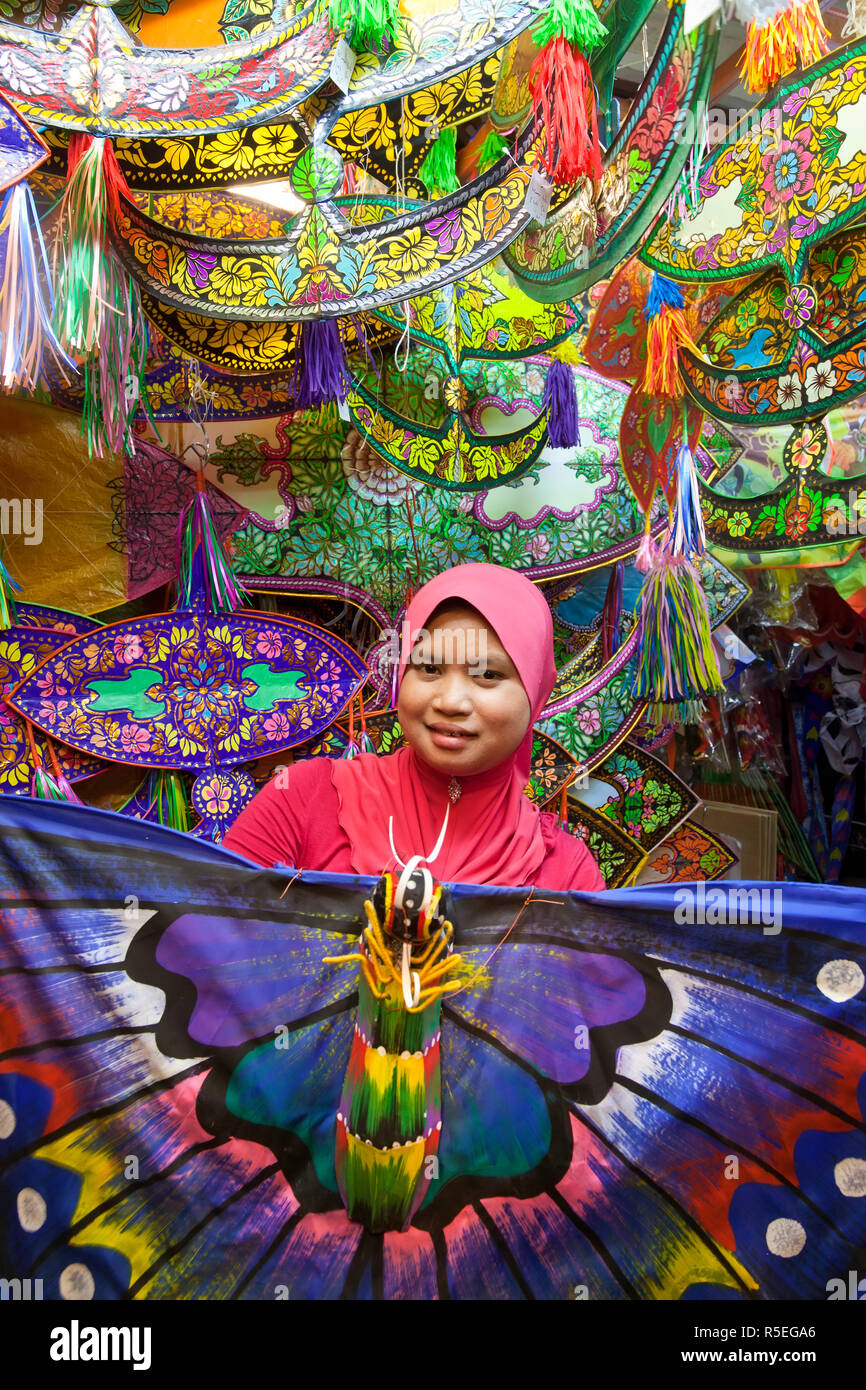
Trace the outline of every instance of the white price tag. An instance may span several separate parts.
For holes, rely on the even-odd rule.
[[[345,421],[349,422],[351,419],[348,402],[348,398],[344,398],[338,402],[338,409],[340,418]]]
[[[534,170],[531,176],[524,204],[525,209],[533,219],[543,226],[546,222],[553,189],[552,182],[545,177],[539,170]]]
[[[347,93],[350,85],[357,58],[356,54],[343,37],[338,42],[330,66],[330,78],[342,92]]]
[[[685,9],[683,21],[683,33],[689,34],[700,25],[721,9],[721,0],[685,0]]]

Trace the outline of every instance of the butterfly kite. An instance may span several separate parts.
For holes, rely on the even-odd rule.
[[[97,809],[14,797],[0,798],[0,1206],[0,1266],[11,1275],[42,1280],[45,1299],[825,1299],[828,1281],[862,1265],[866,1240],[866,893],[800,884],[654,887],[590,895],[438,884],[416,863],[378,880],[256,867],[214,845]]]

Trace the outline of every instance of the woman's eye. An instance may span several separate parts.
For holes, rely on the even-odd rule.
[[[424,663],[423,666],[424,673],[430,675],[435,675],[438,671],[438,667],[432,663]]]
[[[504,675],[500,672],[488,668],[483,674],[484,679],[489,682],[502,679]]]

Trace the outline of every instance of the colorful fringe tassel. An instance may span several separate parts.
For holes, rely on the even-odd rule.
[[[394,46],[399,24],[399,0],[329,0],[329,22],[333,28],[346,30],[349,42],[356,51],[380,53]]]
[[[477,170],[479,174],[483,174],[503,157],[508,152],[509,146],[504,137],[495,130],[491,130],[487,134],[477,157]]]
[[[106,257],[106,227],[109,199],[116,206],[121,193],[129,196],[129,189],[119,167],[110,142],[77,132],[70,137],[68,152],[68,179],[60,206],[55,253],[56,321],[58,337],[67,350],[84,354],[91,353],[99,344],[106,316],[116,311],[106,290],[106,278],[109,273]]]
[[[326,404],[339,403],[345,401],[350,382],[339,322],[335,319],[329,318],[302,323],[299,327],[295,345],[295,362],[292,382],[295,409],[314,409]]]
[[[55,334],[52,322],[54,303],[45,245],[32,193],[26,183],[19,183],[7,191],[0,206],[0,235],[3,239],[3,273],[0,288],[0,378],[4,387],[34,391],[42,378],[46,351],[52,355],[65,379],[67,369],[74,373],[78,369],[64,351]]]
[[[680,348],[688,348],[700,357],[700,350],[691,335],[686,324],[684,299],[681,291],[675,283],[658,274],[654,273],[644,312],[647,324],[646,351],[646,366],[642,386],[647,395],[680,398],[682,391],[678,361]]]
[[[64,801],[80,805],[82,804],[62,770],[50,739],[46,743],[53,766],[53,775],[45,770],[34,740],[32,722],[26,719],[25,724],[30,754],[31,763],[34,769],[30,784],[30,793],[34,798],[52,801]]]
[[[181,515],[178,524],[178,584],[179,606],[188,607],[196,606],[202,599],[212,612],[235,611],[247,596],[233,573],[211,512],[203,473],[199,471],[196,475],[196,493]]]
[[[642,543],[636,564],[645,575],[638,606],[639,636],[637,669],[633,686],[633,695],[650,703],[649,717],[653,720],[694,721],[698,716],[703,699],[722,692],[722,683],[712,639],[707,603],[699,574],[689,557],[658,546],[648,535]]]
[[[818,0],[794,0],[793,4],[780,10],[770,18],[754,17],[749,24],[740,75],[744,86],[751,93],[766,92],[797,67],[807,67],[828,53],[830,35],[824,24]]]
[[[563,36],[551,40],[536,57],[529,71],[529,89],[537,122],[544,125],[547,135],[546,150],[539,160],[555,185],[568,185],[587,175],[596,180],[601,178],[601,154],[598,135],[597,114],[591,74],[585,56]]]
[[[142,402],[146,406],[144,375],[147,342],[140,294],[107,241],[107,221],[110,207],[118,208],[121,195],[130,195],[110,142],[75,132],[70,139],[68,158],[69,177],[61,205],[55,252],[55,281],[57,288],[55,315],[58,338],[66,349],[83,357],[85,364],[85,402],[81,425],[91,453],[135,451],[132,422]]]
[[[553,0],[534,32],[534,42],[539,47],[543,47],[553,39],[564,38],[570,43],[575,44],[586,54],[592,53],[603,41],[609,31],[599,18],[590,0]]]
[[[105,317],[97,351],[86,359],[82,424],[91,454],[102,455],[106,449],[112,452],[134,454],[136,446],[133,424],[141,406],[150,420],[145,376],[147,349],[147,333],[138,287],[130,279],[113,251],[109,248],[105,254],[103,287],[109,312]]]
[[[615,655],[620,645],[620,639],[624,578],[624,565],[621,560],[612,565],[601,616],[601,634],[602,659],[605,664]]]
[[[11,577],[3,562],[2,554],[0,554],[0,631],[4,630],[15,623],[17,617],[15,605],[9,589],[14,589],[20,593],[20,586]]]
[[[180,773],[174,770],[160,769],[151,773],[148,780],[149,810],[155,808],[159,824],[175,830],[186,832],[189,830],[189,805],[184,782]]]
[[[456,169],[456,127],[449,127],[441,130],[438,136],[431,145],[419,170],[419,177],[426,187],[431,197],[440,197],[457,191],[461,186]]]
[[[586,58],[607,36],[608,31],[598,17],[590,0],[553,0],[534,33],[534,42],[541,49],[529,70],[529,88],[537,122],[543,122],[547,133],[547,148],[541,162],[556,185],[568,185],[587,175],[596,180],[601,178],[601,153],[598,135],[596,102],[590,69]]]
[[[705,594],[694,561],[706,554],[706,539],[701,507],[697,468],[688,441],[686,416],[683,412],[683,439],[675,464],[677,490],[666,542],[660,549],[647,529],[636,556],[636,567],[645,577],[639,600],[639,654],[633,694],[650,702],[651,720],[696,720],[702,699],[722,692],[722,683],[713,642]]]
[[[351,700],[348,709],[348,740],[344,749],[340,755],[341,759],[350,760],[366,752],[375,755],[376,751],[371,738],[367,731],[363,700],[362,694],[359,689],[357,696],[361,729],[359,737],[355,737],[355,698]]]
[[[548,413],[548,442],[551,448],[571,448],[580,445],[579,413],[575,378],[571,368],[555,356],[550,362],[547,374],[543,404]]]

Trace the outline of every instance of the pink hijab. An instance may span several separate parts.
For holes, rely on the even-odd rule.
[[[439,852],[431,866],[437,879],[517,887],[532,881],[546,854],[539,811],[523,793],[529,775],[533,725],[546,703],[556,679],[552,620],[548,604],[534,584],[517,572],[497,565],[473,563],[446,570],[423,587],[409,606],[403,632],[400,680],[418,634],[438,606],[447,600],[459,600],[476,609],[495,632],[516,667],[532,708],[527,735],[515,753],[487,772],[460,779],[461,797],[451,806],[448,795],[450,778],[430,768],[408,746],[389,756],[362,755],[352,760],[332,762],[332,780],[340,801],[339,821],[349,839],[353,866],[358,873],[377,875],[396,866],[389,836],[389,818],[393,817],[393,842],[398,858],[406,863],[412,855],[431,855],[449,809],[447,829]]]

